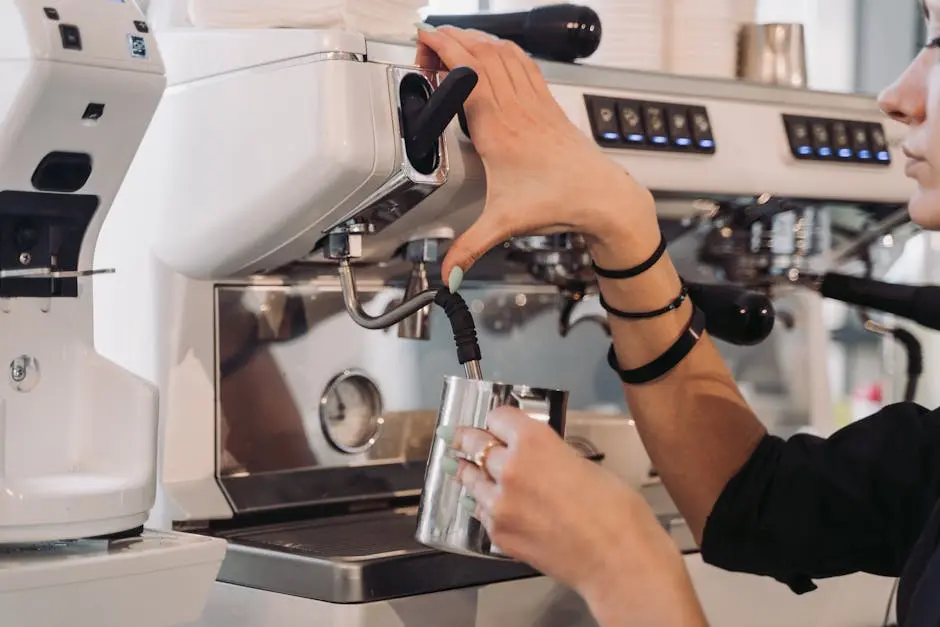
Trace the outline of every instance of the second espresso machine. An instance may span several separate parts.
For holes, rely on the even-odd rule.
[[[161,489],[152,523],[227,539],[228,553],[202,625],[409,625],[593,625],[586,608],[571,592],[502,555],[468,519],[436,539],[418,532],[420,493],[433,497],[434,430],[440,415],[466,415],[473,425],[490,405],[512,403],[553,425],[579,451],[645,493],[683,550],[709,615],[722,625],[764,624],[741,607],[727,608],[712,584],[766,598],[795,622],[812,622],[812,610],[770,582],[706,568],[651,467],[626,410],[621,383],[605,362],[610,341],[583,243],[578,235],[514,238],[487,255],[467,274],[458,300],[440,287],[440,262],[447,247],[481,213],[486,191],[483,167],[463,128],[461,108],[477,77],[465,68],[446,73],[413,67],[414,47],[370,41],[350,32],[260,29],[235,32],[194,30],[159,33],[170,86],[100,237],[98,262],[120,270],[97,290],[96,341],[101,353],[159,386],[161,394]],[[541,65],[553,94],[574,124],[655,194],[668,249],[736,372],[767,405],[768,426],[783,433],[806,427],[829,431],[832,403],[826,354],[832,344],[820,291],[831,271],[861,263],[874,279],[896,255],[910,186],[891,155],[903,131],[867,98],[546,62]],[[844,609],[844,624],[883,612],[891,582],[863,576],[843,579],[834,593],[867,600]],[[438,498],[457,498],[452,484]],[[481,406],[464,411],[469,395]]]

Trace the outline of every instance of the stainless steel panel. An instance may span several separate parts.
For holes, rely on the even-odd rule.
[[[357,499],[418,495],[422,484],[444,377],[463,373],[456,359],[451,329],[440,311],[431,311],[429,340],[400,339],[395,328],[374,332],[357,327],[346,314],[338,286],[330,273],[329,279],[286,285],[219,286],[217,290],[218,390],[218,453],[220,482],[237,512]],[[557,335],[560,300],[553,288],[531,285],[474,285],[461,291],[476,314],[485,370],[489,378],[571,390],[570,409],[587,409],[601,405],[624,408],[620,382],[604,361],[609,340],[598,325],[581,325],[565,339]],[[360,373],[372,380],[381,396],[381,426],[370,446],[351,452],[336,449],[324,429],[323,408],[330,402],[330,383],[348,371]],[[346,399],[347,433],[369,433],[372,407],[365,394],[351,388]],[[402,289],[364,280],[359,288],[369,310],[382,311],[401,297]]]

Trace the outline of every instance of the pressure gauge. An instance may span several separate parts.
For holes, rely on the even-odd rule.
[[[375,444],[383,424],[381,395],[377,386],[365,373],[355,370],[348,370],[336,376],[327,384],[320,401],[320,421],[326,439],[332,446],[341,452],[349,454],[358,454],[367,451]]]

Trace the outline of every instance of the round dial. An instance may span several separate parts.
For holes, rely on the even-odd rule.
[[[365,452],[374,445],[382,426],[382,399],[377,386],[366,374],[356,371],[346,371],[332,379],[325,389],[320,402],[320,414],[321,426],[328,442],[339,451],[352,454]]]

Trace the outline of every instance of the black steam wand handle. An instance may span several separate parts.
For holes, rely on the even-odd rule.
[[[478,74],[469,67],[458,67],[451,70],[421,108],[416,110],[411,108],[403,109],[403,132],[406,148],[409,158],[413,163],[420,161],[435,149],[439,140],[452,120],[463,111],[464,104],[478,83]]]
[[[932,330],[940,330],[940,287],[893,284],[870,279],[833,273],[826,273],[819,279],[819,291],[824,297],[853,305],[894,315],[914,322]]]
[[[515,43],[532,56],[546,60],[569,63],[592,55],[599,47],[602,35],[602,26],[598,14],[589,7],[565,3],[534,8],[528,11],[508,13],[457,15],[434,15],[426,18],[426,23],[435,26],[451,25],[460,28],[481,31]]]

